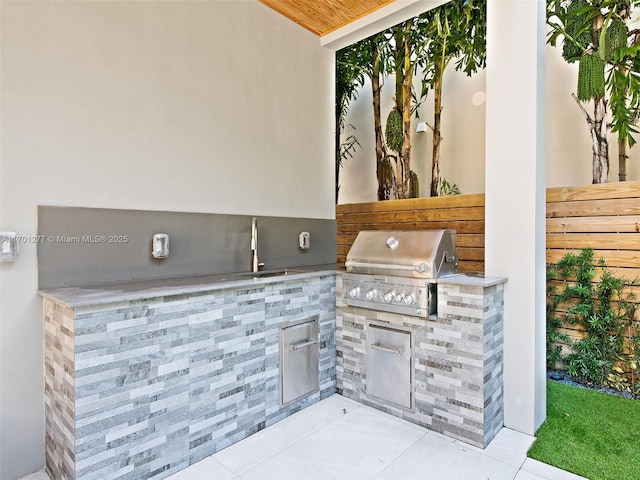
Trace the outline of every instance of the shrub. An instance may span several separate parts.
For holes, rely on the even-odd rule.
[[[595,261],[593,249],[583,249],[576,253],[569,253],[554,266],[548,267],[547,336],[547,363],[553,367],[560,361],[566,368],[568,373],[584,382],[601,385],[612,384],[620,388],[619,376],[625,374],[625,369],[617,366],[622,360],[635,375],[638,369],[637,355],[640,351],[640,340],[636,334],[637,330],[635,315],[636,308],[635,297],[629,288],[638,282],[629,282],[612,274],[602,259]],[[574,340],[559,332],[559,328],[567,324],[579,325],[584,331],[586,337]],[[570,345],[571,353],[563,357],[560,342]],[[563,319],[559,311],[559,306],[565,306],[566,312]],[[597,281],[596,274],[599,269],[601,273]],[[633,385],[634,392],[640,385]],[[559,287],[554,280],[561,282]]]

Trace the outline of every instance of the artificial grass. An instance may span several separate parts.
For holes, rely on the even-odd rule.
[[[547,418],[536,434],[537,438],[528,453],[529,457],[574,473],[593,480],[640,480],[640,401],[549,381],[547,385]]]

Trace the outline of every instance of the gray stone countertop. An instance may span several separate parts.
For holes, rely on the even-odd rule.
[[[439,278],[437,282],[444,285],[444,284],[468,286],[487,287],[506,282],[508,278],[504,277],[490,276],[485,276],[484,273],[478,272],[465,272],[458,274]]]
[[[148,279],[125,281],[99,285],[54,288],[39,291],[39,295],[54,302],[70,308],[82,307],[175,295],[221,290],[233,288],[262,285],[279,282],[297,280],[336,273],[336,264],[320,265],[278,269],[261,271],[256,273],[248,272],[172,277],[168,278]]]

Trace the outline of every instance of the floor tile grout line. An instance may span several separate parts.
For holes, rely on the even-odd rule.
[[[482,456],[513,468],[516,468],[518,472],[522,468],[522,464],[524,464],[524,460],[519,467],[501,459],[487,454],[484,451],[485,449],[478,451],[472,449],[464,450],[464,448],[469,448],[464,445],[457,444],[466,452],[471,453],[476,453]]]
[[[362,404],[361,406],[371,412],[380,413],[384,414],[388,419],[396,422],[401,424],[405,426],[422,432],[429,433],[433,432],[435,433],[439,433],[432,430],[419,424],[413,423],[401,417],[396,416],[383,410],[380,410],[366,404]],[[456,441],[453,438],[452,441]]]
[[[380,477],[383,473],[411,449],[415,444],[421,440],[427,435],[430,433],[426,430],[421,437],[415,440],[411,445],[410,445],[402,452],[398,455],[386,466],[379,472],[372,477],[371,480],[375,480],[375,479]]]
[[[329,422],[324,424],[318,428],[307,433],[288,443],[274,452],[274,453],[248,468],[244,469],[240,473],[233,470],[221,461],[217,459],[216,460],[235,475],[240,477],[242,479],[241,475],[265,462],[279,454],[296,443],[304,439],[313,434],[322,430],[352,412],[359,409],[364,405],[353,405],[351,410],[344,413],[340,416]],[[304,410],[300,410],[301,413]],[[292,417],[291,415],[287,419]]]

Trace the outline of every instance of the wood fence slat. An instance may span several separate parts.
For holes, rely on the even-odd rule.
[[[456,230],[457,234],[484,234],[485,228],[485,224],[484,220],[471,221],[459,220],[450,221],[444,220],[440,221],[410,222],[404,223],[400,225],[380,222],[364,223],[354,223],[350,224],[342,223],[342,218],[338,218],[337,221],[339,225],[339,232],[346,234],[356,234],[362,230],[372,230],[403,229],[407,230],[426,229],[451,229]],[[402,228],[393,228],[397,226]]]
[[[548,249],[554,249],[558,248],[567,249],[572,249],[591,248],[595,250],[605,249],[610,250],[640,250],[640,233],[568,233],[566,234],[547,234],[546,239],[546,245]]]
[[[546,222],[547,228],[547,233],[635,233],[640,233],[640,215],[625,215],[623,216],[607,216],[595,217],[591,216],[579,217],[573,217],[547,218]]]
[[[556,286],[559,292],[568,285],[575,285],[575,281],[552,280],[548,283]],[[626,292],[635,295],[640,301],[640,286],[628,286],[625,290]],[[562,308],[558,307],[557,310],[562,310]]]
[[[459,259],[458,268],[458,272],[484,272],[484,261],[460,260]]]
[[[615,267],[606,267],[612,275],[616,276],[628,281],[632,281],[636,279],[640,279],[640,269],[635,268]],[[597,280],[599,279],[602,273],[602,269],[597,268],[595,274],[594,279]],[[551,279],[554,280],[563,281],[564,279],[558,276]],[[640,299],[640,295],[638,298]]]
[[[594,253],[596,258],[604,258],[607,266],[612,267],[621,267],[640,268],[640,250],[634,251],[596,250]],[[567,253],[576,250],[568,249],[547,249],[547,263],[555,264],[564,257]]]
[[[640,197],[640,182],[634,181],[635,182],[612,183],[574,187],[568,187],[548,188],[546,194],[546,202],[561,202],[575,200],[592,200],[618,198]]]
[[[640,215],[640,198],[625,198],[621,199],[611,199],[597,200],[577,201],[555,202],[548,202],[546,207],[547,217],[576,217],[593,216]]]
[[[375,212],[346,214],[337,219],[342,224],[386,223],[395,224],[410,223],[430,221],[465,220],[484,220],[484,207],[470,207],[466,208],[449,208],[422,210],[413,210],[389,212]],[[397,227],[394,229],[402,229]]]
[[[453,207],[462,208],[476,206],[480,206],[484,207],[485,201],[485,194],[466,194],[468,195],[436,197],[426,197],[411,199],[349,204],[338,204],[336,207],[336,212],[341,214],[348,213],[371,212],[398,211],[411,210],[447,208]]]
[[[463,247],[457,246],[456,250],[457,250],[459,260],[467,260],[484,261],[484,248],[477,248]]]

